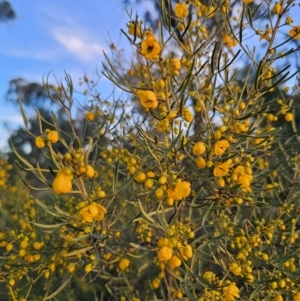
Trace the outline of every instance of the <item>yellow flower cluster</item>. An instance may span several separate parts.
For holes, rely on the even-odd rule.
[[[81,209],[79,213],[82,217],[82,219],[86,222],[91,223],[95,220],[96,221],[101,221],[103,220],[106,213],[106,209],[101,205],[96,203],[93,203]]]
[[[140,53],[147,59],[158,59],[160,55],[161,49],[160,45],[157,41],[153,33],[149,31],[145,33],[145,36],[141,43],[141,48]]]
[[[136,93],[140,101],[141,106],[147,109],[153,109],[157,108],[158,105],[158,101],[156,95],[153,91],[149,90],[138,90]]]
[[[168,188],[167,191],[168,196],[175,201],[177,201],[181,200],[186,197],[190,195],[191,191],[191,185],[189,182],[185,181],[180,181],[176,183],[174,188]]]
[[[64,194],[69,193],[72,189],[72,184],[73,174],[71,169],[67,167],[66,168],[60,169],[57,174],[53,182],[52,187],[54,193],[59,194]]]
[[[159,261],[163,262],[168,261],[169,267],[174,268],[178,267],[183,263],[178,255],[180,254],[181,257],[185,260],[192,258],[193,254],[193,252],[192,247],[188,244],[182,246],[180,242],[177,242],[177,248],[179,252],[179,254],[175,254],[173,248],[174,248],[174,244],[170,239],[166,238],[160,238],[157,245],[159,249],[157,253],[157,257]]]
[[[0,187],[4,187],[5,186],[7,181],[9,177],[9,171],[12,170],[13,166],[10,164],[9,164],[4,160],[0,160]]]
[[[59,140],[59,136],[57,131],[53,130],[46,130],[46,138],[44,135],[40,135],[35,138],[35,143],[36,147],[40,148],[44,148],[46,146],[47,142],[54,143],[55,143]]]
[[[239,291],[239,289],[234,282],[230,282],[228,285],[223,288],[223,294],[226,301],[234,301],[239,298],[240,298]]]

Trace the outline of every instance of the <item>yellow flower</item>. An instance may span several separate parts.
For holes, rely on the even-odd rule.
[[[46,144],[43,136],[41,135],[40,135],[36,137],[35,140],[35,144],[38,148],[42,148],[45,147]]]
[[[176,17],[181,18],[183,18],[187,16],[188,14],[188,6],[184,3],[179,3],[175,4],[174,8],[174,12],[176,16]]]
[[[230,144],[229,143],[227,140],[220,140],[216,142],[214,148],[214,153],[218,156],[220,156],[226,151]]]
[[[173,255],[173,251],[171,247],[167,246],[164,246],[160,249],[159,249],[158,253],[158,257],[159,261],[167,261],[171,259]]]
[[[293,301],[300,301],[300,292],[296,292],[298,293],[293,296]]]
[[[230,264],[229,268],[232,273],[236,276],[240,275],[242,273],[242,269],[241,266],[234,262]]]
[[[158,101],[156,95],[153,91],[149,90],[138,90],[136,93],[139,99],[142,106],[143,107],[149,109],[153,109],[157,108],[158,104]]]
[[[197,157],[195,161],[198,168],[201,169],[205,168],[206,167],[206,163],[205,159],[201,158],[203,157]]]
[[[273,13],[276,14],[280,14],[281,12],[282,7],[281,6],[279,2],[276,2],[273,8]]]
[[[188,109],[190,108],[184,107],[183,110],[183,119],[188,122],[192,122],[193,118],[194,118],[192,112]]]
[[[146,35],[146,37],[141,43],[141,50],[140,52],[145,58],[150,59],[158,59],[161,51],[161,48],[159,44],[156,40],[154,35],[152,33],[148,32]]]
[[[253,178],[252,175],[248,175],[244,174],[246,175],[240,175],[237,180],[238,183],[241,184],[241,187],[244,188],[250,187],[251,182]]]
[[[89,111],[85,113],[85,118],[89,121],[93,121],[95,118],[95,114]]]
[[[300,26],[295,26],[287,33],[294,39],[300,39]]]
[[[169,244],[169,239],[165,237],[161,237],[158,241],[157,244],[158,248],[162,248],[164,246],[168,246]]]
[[[140,183],[144,183],[146,181],[146,177],[147,178],[145,173],[141,172],[140,172],[134,177],[136,178],[134,178],[136,182]]]
[[[188,182],[184,181],[176,184],[175,189],[170,189],[172,188],[167,189],[167,193],[169,197],[176,201],[182,200],[182,198],[186,197],[190,194],[191,190],[190,185],[192,185]]]
[[[230,49],[231,48],[237,45],[238,43],[239,42],[230,35],[231,34],[225,33],[223,36],[223,41],[226,47]]]
[[[211,18],[213,17],[216,10],[216,9],[215,7],[211,5],[209,8],[206,8],[205,14],[207,18]]]
[[[95,220],[98,221],[102,221],[104,218],[106,211],[106,207],[105,209],[102,205],[95,203],[93,203],[89,205],[80,210],[79,214],[81,215],[84,221],[92,223],[94,219]]]
[[[71,179],[69,175],[66,175],[62,173],[58,173],[58,174],[55,178],[52,185],[53,191],[57,194],[62,194],[69,193],[72,189],[72,177]]]
[[[180,197],[181,199],[188,196],[190,194],[191,190],[190,185],[192,185],[188,182],[184,181],[182,182],[180,182],[176,184],[175,191],[176,195]]]
[[[201,26],[200,28],[199,26],[199,29],[202,34],[204,38],[208,38],[207,28],[205,26]]]
[[[225,162],[221,163],[218,163],[215,167],[213,172],[215,177],[222,177],[227,175],[229,171],[229,169],[232,165],[232,159],[231,161],[230,159]]]
[[[129,267],[130,263],[129,259],[125,258],[124,258],[120,260],[119,263],[119,268],[122,272],[123,271],[125,270]]]
[[[211,283],[215,280],[216,276],[213,272],[209,271],[206,271],[205,273],[204,271],[203,278],[204,279],[208,282]]]
[[[290,25],[292,22],[293,24],[293,20],[292,17],[288,16],[285,21],[285,24]]]
[[[260,39],[259,39],[260,41],[264,39],[268,41],[270,40],[270,36],[269,36],[272,32],[273,31],[269,28],[267,28],[265,32],[261,35]]]
[[[177,58],[173,58],[171,61],[171,68],[174,70],[180,70],[181,66],[181,63],[179,59]]]
[[[202,142],[197,142],[193,147],[193,154],[198,156],[203,154],[206,150],[206,147],[204,143]]]
[[[53,131],[49,131],[47,134],[47,140],[52,143],[56,143],[57,142],[59,138],[58,136],[58,132],[54,130]]]
[[[283,297],[279,294],[278,294],[274,297],[273,301],[283,301]]]
[[[88,164],[86,167],[85,176],[89,178],[93,178],[95,175],[95,171],[92,165]]]
[[[129,22],[129,24],[127,24],[128,29],[128,33],[131,35],[135,35],[134,34],[136,30],[136,35],[137,37],[141,37],[141,29],[140,25],[135,23],[136,22]]]
[[[181,261],[179,257],[177,255],[173,254],[173,255],[169,261],[168,262],[171,268],[175,268],[180,266],[182,262]]]
[[[234,169],[233,174],[235,174],[239,176],[240,175],[244,175],[246,174],[245,169],[242,165],[239,165]]]
[[[255,0],[243,0],[245,4],[249,4],[253,2]]]
[[[239,292],[239,288],[237,287],[236,286],[234,282],[232,282],[227,286],[223,288],[223,295],[225,299],[225,300],[230,301],[235,301],[236,298],[240,298]]]
[[[193,252],[192,247],[188,244],[184,246],[179,249],[181,255],[184,260],[187,260],[193,257]]]
[[[285,114],[285,119],[287,122],[291,122],[293,119],[293,114],[292,113],[289,113]]]

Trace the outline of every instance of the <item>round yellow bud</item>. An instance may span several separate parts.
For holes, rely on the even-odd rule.
[[[285,119],[287,122],[291,122],[293,119],[293,114],[292,113],[289,113],[285,114]]]
[[[205,273],[204,271],[203,278],[204,279],[208,282],[211,283],[215,280],[216,276],[213,272],[209,271],[206,271]]]
[[[223,187],[227,186],[226,185],[226,184],[223,178],[218,178],[217,182],[218,186]]]
[[[40,250],[42,247],[43,246],[41,242],[35,241],[33,244],[33,248],[36,250]]]
[[[142,172],[140,172],[134,177],[136,178],[134,178],[136,182],[141,183],[145,182],[146,178],[146,174]]]
[[[161,261],[167,261],[172,258],[173,252],[172,248],[168,246],[163,246],[160,250],[159,248],[158,255],[158,259]]]
[[[177,58],[173,58],[171,61],[171,68],[174,70],[180,70],[181,66],[181,61]]]
[[[282,9],[281,5],[279,4],[281,3],[276,2],[273,8],[273,13],[276,14],[280,14]]]
[[[95,118],[95,114],[89,111],[85,113],[85,118],[89,121],[93,121]]]
[[[86,166],[85,176],[89,178],[93,178],[95,175],[95,171],[92,165],[88,164]]]
[[[153,187],[154,182],[153,179],[148,179],[144,182],[144,186],[147,188],[149,188]]]
[[[167,182],[167,178],[165,176],[161,176],[163,177],[160,177],[158,181],[160,185],[163,185]]]
[[[35,139],[35,143],[36,147],[41,148],[45,147],[46,144],[43,136],[41,135],[37,136]]]
[[[8,243],[6,246],[6,251],[9,252],[13,249],[13,244],[12,243]]]
[[[163,189],[159,187],[159,189],[158,187],[155,191],[155,195],[157,199],[161,199],[162,198],[164,194],[164,190]]]
[[[119,261],[119,265],[118,265],[120,270],[123,271],[127,269],[129,267],[130,263],[129,259],[125,258],[124,258]]]
[[[152,285],[153,289],[155,289],[159,288],[160,284],[160,282],[161,282],[159,278],[156,278],[152,280]]]
[[[54,130],[53,131],[49,131],[47,135],[47,140],[52,143],[56,143],[59,139],[58,132]]]
[[[203,154],[206,150],[206,147],[204,143],[202,142],[197,142],[193,147],[193,154],[198,156]]]
[[[279,294],[278,294],[274,297],[273,301],[283,301],[283,297]]]
[[[85,267],[85,272],[87,273],[91,272],[93,268],[92,264],[87,264]]]
[[[201,157],[197,157],[195,161],[197,165],[198,168],[201,169],[205,168],[206,167],[206,163],[205,159],[204,159]]]
[[[300,301],[300,292],[297,292],[293,297],[293,301]]]

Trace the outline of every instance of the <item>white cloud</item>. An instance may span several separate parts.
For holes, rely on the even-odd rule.
[[[2,114],[4,115],[0,116],[0,122],[3,123],[10,123],[8,124],[12,126],[19,125],[24,125],[24,122],[21,114],[9,115],[11,114]]]
[[[105,48],[98,43],[93,42],[89,39],[88,34],[81,29],[76,30],[66,27],[59,27],[52,30],[52,34],[53,38],[61,44],[66,50],[74,55],[80,59],[86,61],[90,61],[94,60],[102,55],[102,52]]]

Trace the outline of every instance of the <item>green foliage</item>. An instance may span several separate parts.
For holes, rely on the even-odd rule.
[[[125,35],[137,54],[129,63],[114,46],[112,56],[105,55],[103,74],[126,94],[126,100],[110,101],[101,99],[88,78],[84,78],[85,92],[92,100],[84,115],[80,130],[73,115],[73,83],[69,76],[57,87],[44,86],[49,96],[60,108],[60,113],[68,126],[63,129],[54,113],[48,121],[37,110],[39,134],[33,133],[27,125],[26,130],[34,138],[36,150],[47,160],[33,164],[19,153],[12,143],[19,167],[34,175],[38,182],[28,188],[41,193],[38,197],[26,196],[22,206],[12,207],[10,197],[4,198],[3,211],[12,221],[2,220],[0,236],[1,280],[13,300],[70,300],[88,298],[92,300],[284,300],[300,300],[299,251],[299,150],[297,117],[299,90],[296,74],[286,58],[294,53],[292,43],[300,37],[296,26],[291,26],[290,12],[297,8],[292,1],[257,3],[245,0],[239,8],[228,1],[177,3],[159,1],[160,15],[157,34],[145,27],[144,22],[130,14]],[[249,37],[261,45],[259,51],[247,44]],[[263,29],[260,20],[266,18],[269,24]],[[3,191],[10,191],[4,180]],[[239,15],[231,14],[236,9]]]

